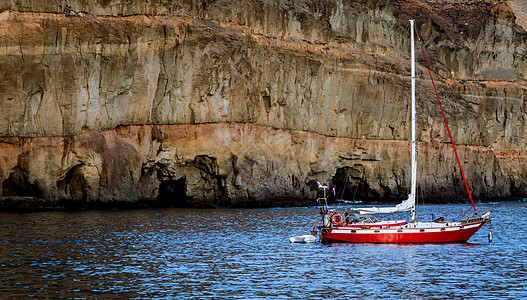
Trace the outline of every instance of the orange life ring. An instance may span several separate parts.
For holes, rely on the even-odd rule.
[[[333,215],[332,220],[333,224],[336,225],[341,225],[343,223],[343,219],[341,215],[338,212],[337,214]]]

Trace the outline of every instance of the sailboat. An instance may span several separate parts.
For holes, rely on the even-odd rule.
[[[324,190],[324,196],[322,206],[322,224],[319,228],[321,242],[381,243],[441,243],[466,242],[486,223],[490,221],[490,211],[485,213],[478,217],[475,215],[476,211],[461,166],[446,120],[445,121],[467,190],[474,209],[474,216],[470,218],[465,218],[459,221],[447,221],[442,217],[435,220],[424,222],[416,220],[417,170],[416,144],[415,73],[414,40],[414,20],[410,20],[411,50],[411,113],[412,134],[411,139],[411,189],[408,198],[398,205],[390,207],[371,207],[351,208],[344,215],[336,209],[330,209],[327,204],[326,190],[328,185],[321,186]],[[398,212],[409,212],[409,220],[397,220],[379,221],[375,216],[381,214],[392,214]],[[437,93],[430,70],[429,69],[430,78]],[[438,98],[442,113],[443,111],[441,104]],[[421,47],[424,56],[424,50],[421,43]]]

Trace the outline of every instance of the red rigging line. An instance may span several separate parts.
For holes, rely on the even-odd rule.
[[[465,177],[455,145],[449,128],[445,114],[443,110],[441,102],[434,82],[429,66],[428,62],[425,55],[424,49],[422,45],[421,40],[422,39],[418,38],[419,43],[422,51],[429,74],[432,82],[437,99],[442,113],[447,130],[452,144],[457,161],[460,168],[461,174],[465,184],[468,194],[470,200],[473,208],[475,213],[477,211],[476,210],[471,193],[466,180]]]

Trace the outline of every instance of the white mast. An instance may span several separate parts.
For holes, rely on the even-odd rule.
[[[410,222],[415,222],[415,213],[416,191],[417,168],[416,155],[417,150],[416,145],[416,133],[415,122],[416,116],[415,101],[415,73],[414,40],[414,21],[412,18],[410,21],[411,43],[411,124],[412,128],[411,145],[411,189],[412,205],[410,211]]]
[[[351,210],[358,211],[362,214],[392,213],[399,211],[410,211],[410,223],[414,223],[416,220],[416,215],[415,210],[417,194],[416,190],[417,180],[417,162],[416,157],[417,153],[416,136],[416,110],[415,87],[415,83],[416,75],[415,77],[414,34],[414,20],[410,20],[411,36],[411,127],[412,131],[411,142],[411,191],[409,197],[400,204],[393,207],[385,207],[355,208]]]

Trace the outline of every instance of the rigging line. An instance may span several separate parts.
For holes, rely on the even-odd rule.
[[[441,110],[446,127],[452,144],[457,161],[460,168],[460,171],[466,187],[468,194],[470,200],[475,213],[476,213],[476,210],[471,193],[466,180],[460,161],[454,142],[451,134],[443,108],[437,91],[436,86],[433,79],[428,62],[425,55],[424,49],[421,42],[421,40],[418,36],[418,39],[428,71],[432,82],[437,99]]]
[[[340,199],[343,199],[343,195],[345,191],[348,180],[349,174],[349,170],[350,169],[346,170],[346,179],[341,191],[340,195]]]
[[[363,177],[362,170],[361,171],[361,178],[360,177],[355,191],[352,199],[352,203],[354,203],[356,195],[357,192],[361,182],[361,179]]]

